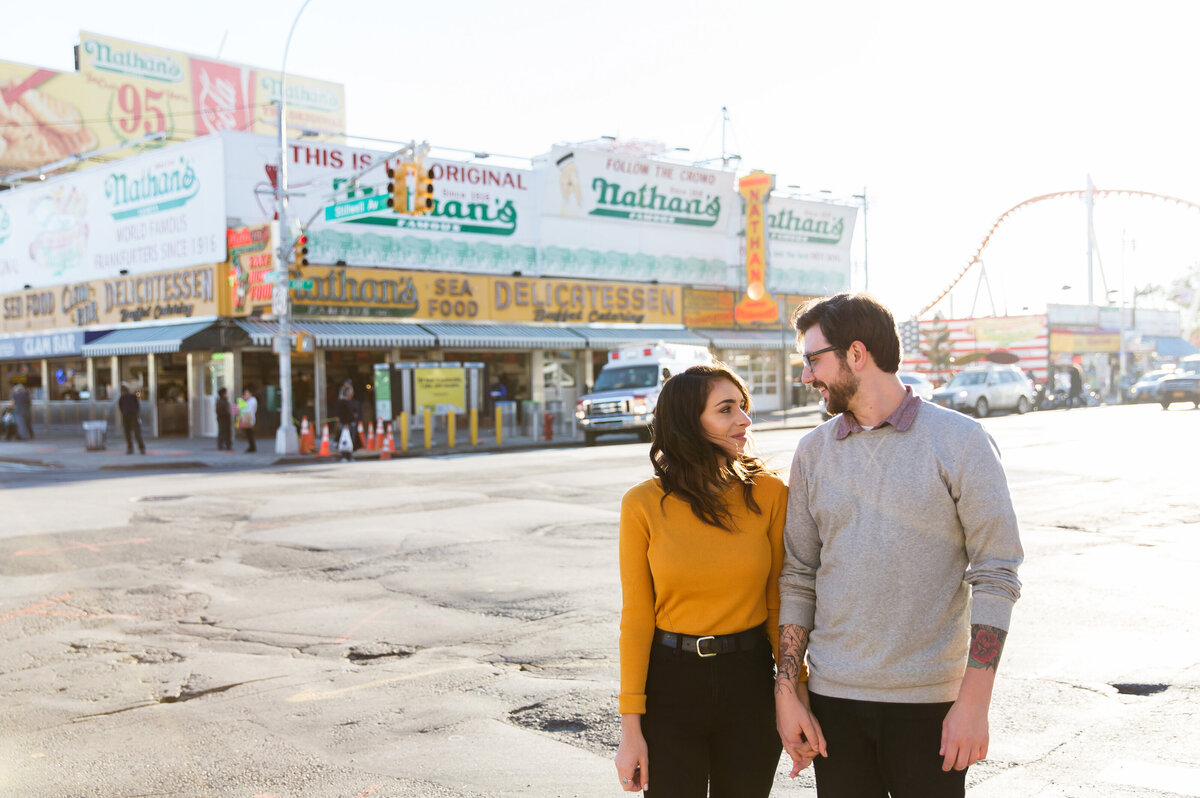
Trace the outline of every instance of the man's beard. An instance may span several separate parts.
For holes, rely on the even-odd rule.
[[[851,399],[856,395],[859,385],[859,380],[843,360],[840,365],[838,380],[834,383],[816,382],[816,387],[825,388],[828,393],[826,401],[826,411],[833,416],[847,411]]]

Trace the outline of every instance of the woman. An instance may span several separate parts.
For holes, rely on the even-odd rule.
[[[615,763],[624,790],[648,790],[653,770],[654,796],[696,796],[737,796],[767,796],[782,752],[773,710],[774,657],[778,650],[779,576],[782,564],[787,488],[757,457],[747,453],[750,400],[745,383],[722,363],[692,367],[666,381],[657,402],[650,458],[657,476],[632,488],[623,498],[620,527],[620,564],[623,600],[620,647],[621,690],[619,700],[622,736]]]

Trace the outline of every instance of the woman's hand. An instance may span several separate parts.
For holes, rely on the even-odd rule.
[[[623,714],[621,722],[621,740],[614,761],[622,789],[630,792],[648,789],[648,749],[641,731],[641,714]]]

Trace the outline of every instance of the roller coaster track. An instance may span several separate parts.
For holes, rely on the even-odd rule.
[[[1040,195],[1026,200],[1010,208],[997,218],[982,241],[973,257],[943,291],[917,314],[918,318],[922,317],[948,295],[951,291],[975,265],[981,263],[981,255],[1001,225],[1013,214],[1019,210],[1039,202],[1067,198],[1084,198],[1089,192],[1085,190],[1071,190]],[[1127,197],[1149,199],[1158,199],[1184,206],[1196,210],[1200,210],[1200,204],[1176,197],[1146,191],[1115,189],[1094,189],[1090,192],[1095,198],[1116,197]]]

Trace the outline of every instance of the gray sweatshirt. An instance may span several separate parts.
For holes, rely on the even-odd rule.
[[[825,696],[872,701],[924,703],[955,700],[966,665],[970,624],[981,624],[1007,630],[1013,605],[1021,592],[1017,569],[1023,558],[1015,514],[996,444],[976,420],[936,405],[923,403],[905,431],[888,424],[836,438],[839,418],[823,424],[800,441],[791,470],[785,542],[786,554],[780,581],[782,625],[798,625],[811,630],[808,652],[809,690]]]

